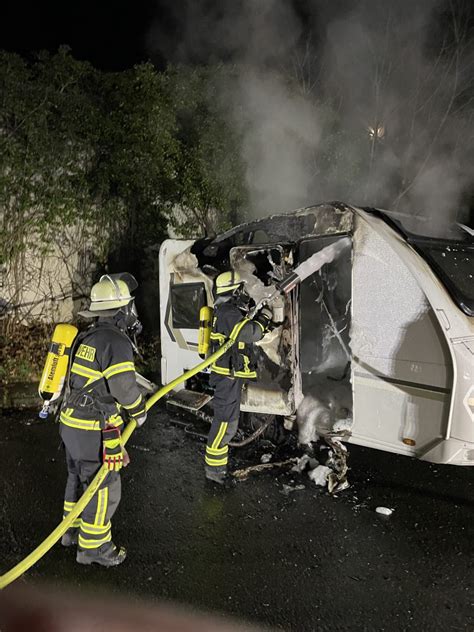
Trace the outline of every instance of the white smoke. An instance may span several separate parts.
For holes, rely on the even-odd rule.
[[[243,134],[242,156],[245,164],[252,213],[257,216],[322,201],[336,199],[428,216],[440,225],[445,218],[462,219],[463,198],[473,185],[473,176],[472,76],[473,44],[468,32],[473,9],[468,0],[398,0],[373,0],[333,3],[322,0],[219,0],[203,2],[188,0],[170,1],[169,10],[175,20],[180,43],[166,41],[166,34],[157,22],[148,35],[150,50],[161,49],[170,60],[188,63],[211,63],[219,61],[229,64],[229,80],[221,86],[222,97],[229,109],[229,118]]]
[[[350,384],[331,381],[321,375],[310,388],[306,389],[305,396],[297,410],[298,441],[302,445],[308,445],[317,441],[319,437],[331,432],[341,432],[350,431],[352,424],[352,394]]]
[[[314,174],[311,168],[311,159],[319,143],[321,131],[317,109],[300,94],[295,94],[278,74],[247,67],[239,77],[237,86],[240,105],[243,113],[237,122],[244,128],[243,140],[243,156],[246,166],[246,175],[251,205],[254,213],[259,215],[266,211],[278,212],[305,205],[308,201],[311,189],[314,185]]]
[[[473,48],[467,28],[467,14],[473,15],[472,4],[463,0],[424,0],[414,3],[409,0],[400,0],[396,3],[380,0],[376,2],[360,2],[328,22],[324,51],[324,73],[322,85],[325,94],[340,96],[342,125],[355,136],[365,130],[382,130],[380,137],[367,134],[365,143],[355,142],[365,167],[353,180],[350,195],[357,202],[425,216],[434,221],[433,233],[446,221],[461,217],[463,197],[474,182],[473,155],[472,108],[467,97],[472,76]],[[334,183],[339,186],[341,174],[336,172]]]

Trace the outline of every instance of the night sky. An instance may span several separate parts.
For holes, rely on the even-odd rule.
[[[116,0],[112,2],[105,0],[83,0],[79,2],[44,0],[5,0],[0,11],[0,49],[18,53],[30,59],[40,50],[56,52],[59,46],[66,45],[70,47],[75,58],[89,61],[96,67],[103,70],[118,71],[129,68],[137,63],[151,59],[160,70],[168,61],[203,62],[216,61],[215,53],[219,59],[221,50],[205,53],[205,58],[180,59],[177,51],[183,38],[190,6],[198,6],[203,14],[209,12],[218,16],[238,6],[240,0]],[[300,22],[302,39],[311,31],[313,45],[318,44],[324,37],[325,26],[335,15],[347,13],[358,3],[353,0],[282,0],[291,4]],[[467,1],[463,3],[463,26],[469,25],[474,36],[474,3]],[[198,28],[203,31],[201,38],[212,44],[214,34],[212,23],[208,25],[201,23]],[[442,11],[438,11],[440,33],[434,33],[437,42],[446,30]],[[148,39],[152,27],[160,41],[155,41],[151,51]],[[446,7],[452,6],[446,1]]]
[[[125,69],[141,61],[146,61],[149,56],[146,50],[146,33],[153,17],[160,13],[160,2],[156,0],[115,0],[111,2],[104,0],[82,0],[78,2],[49,2],[17,0],[2,3],[0,26],[0,48],[9,51],[17,52],[28,57],[42,49],[54,52],[62,45],[70,46],[75,57],[81,60],[88,60],[99,69],[116,71]],[[153,59],[159,66],[166,62],[158,57]],[[162,17],[166,21],[166,14]]]
[[[175,54],[183,35],[187,0],[116,0],[112,2],[105,0],[82,0],[78,2],[62,2],[23,0],[3,2],[0,14],[0,49],[18,53],[30,59],[41,49],[55,53],[60,45],[69,45],[75,58],[89,61],[97,68],[108,71],[119,71],[129,68],[139,62],[151,60],[160,69],[164,68],[168,61],[184,61]],[[314,20],[315,10],[313,0],[289,0],[303,27],[311,28],[313,32],[318,31]],[[219,12],[225,10],[226,2],[231,5],[239,0],[195,0],[205,12],[206,8]],[[162,40],[151,52],[147,42],[147,35],[153,25],[158,28]],[[353,0],[338,0],[337,10],[351,4]],[[203,37],[212,41],[213,32],[203,33]],[[191,61],[204,62],[211,60],[200,58]],[[329,4],[326,12],[333,12]]]

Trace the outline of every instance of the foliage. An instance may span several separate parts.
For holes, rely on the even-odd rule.
[[[52,237],[62,225],[72,223],[77,217],[86,218],[90,207],[86,179],[88,163],[92,149],[90,131],[94,129],[96,113],[84,94],[82,85],[94,71],[88,64],[77,62],[63,48],[56,56],[42,55],[32,68],[16,55],[0,53],[0,81],[2,96],[2,105],[0,109],[0,143],[2,158],[0,173],[0,207],[2,211],[2,228],[0,240],[0,262],[13,261],[25,248],[40,255],[45,253]]]
[[[135,363],[137,371],[152,382],[159,384],[161,379],[161,341],[158,335],[148,335],[139,339],[138,344],[140,356],[136,358]]]
[[[51,332],[49,327],[37,323],[27,326],[4,320],[0,322],[0,383],[4,386],[17,382],[39,381],[45,359]]]
[[[167,75],[168,90],[172,97],[176,121],[179,151],[174,180],[173,201],[180,211],[170,217],[173,228],[184,236],[197,235],[196,227],[201,235],[210,235],[228,228],[236,219],[246,200],[244,168],[241,158],[240,137],[229,121],[228,113],[220,97],[220,87],[226,72],[224,67],[189,68],[182,66],[169,68]]]
[[[95,196],[111,208],[124,208],[121,230],[125,233],[128,247],[141,249],[160,240],[165,233],[167,221],[166,212],[170,207],[170,189],[174,175],[178,145],[175,136],[175,117],[166,91],[164,77],[155,72],[151,64],[142,64],[129,71],[103,76],[101,94],[102,126],[100,139],[97,146],[91,178]]]
[[[239,139],[228,123],[225,111],[217,96],[222,68],[194,69],[176,67],[160,74],[148,63],[121,73],[100,73],[87,63],[76,61],[65,47],[54,55],[42,53],[35,64],[29,64],[16,54],[0,52],[0,83],[2,90],[0,113],[0,137],[2,152],[0,175],[0,205],[2,212],[1,256],[4,263],[22,250],[32,248],[43,254],[58,228],[80,221],[90,226],[89,236],[100,236],[105,253],[108,246],[103,237],[118,227],[132,247],[149,245],[164,234],[168,220],[183,233],[212,232],[227,225],[230,215],[237,212],[244,201],[243,170],[239,156]],[[174,209],[182,209],[184,220],[173,216]]]
[[[74,256],[88,265],[88,276],[96,266],[105,267],[113,251],[125,249],[131,255],[128,260],[139,262],[144,248],[162,241],[170,226],[181,236],[211,234],[228,226],[245,201],[243,169],[239,157],[239,138],[231,129],[217,95],[221,69],[172,68],[159,74],[151,64],[141,64],[123,73],[105,73],[73,58],[67,48],[61,48],[56,55],[42,53],[33,64],[14,54],[0,51],[0,148],[0,266],[7,267],[10,286],[15,286],[15,293],[7,298],[10,304],[19,303],[28,278],[28,259],[42,262],[54,251],[64,258],[58,267],[70,268],[71,284],[77,274],[72,263]]]

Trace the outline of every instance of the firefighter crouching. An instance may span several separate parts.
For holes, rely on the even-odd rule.
[[[60,413],[60,432],[65,448],[68,473],[64,502],[64,517],[70,512],[103,463],[107,466],[109,472],[102,485],[74,525],[62,537],[63,546],[78,545],[76,560],[82,564],[97,563],[104,566],[116,566],[126,559],[126,549],[113,545],[110,521],[117,508],[121,497],[120,469],[129,458],[121,444],[121,432],[124,426],[123,411],[142,425],[146,419],[145,402],[136,383],[134,360],[134,346],[129,336],[140,332],[141,327],[131,294],[138,284],[131,275],[124,273],[117,275],[105,275],[91,288],[90,309],[80,314],[87,317],[97,317],[97,321],[85,332],[78,336],[72,350],[64,400]]]
[[[229,443],[237,432],[240,413],[241,391],[244,380],[255,379],[257,375],[252,356],[252,343],[259,341],[267,331],[271,321],[272,313],[270,309],[263,307],[253,319],[247,318],[250,297],[245,291],[243,282],[237,272],[229,271],[221,274],[216,278],[214,312],[211,336],[211,352],[215,351],[231,337],[236,337],[237,341],[230,350],[218,359],[211,367],[210,385],[214,388],[214,417],[207,441],[205,460],[205,474],[207,479],[220,484],[226,484],[229,447]]]

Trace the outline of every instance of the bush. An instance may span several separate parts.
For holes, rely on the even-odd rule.
[[[22,325],[8,319],[0,320],[0,383],[4,387],[14,383],[31,382],[39,381],[45,360],[52,331],[52,327],[41,323],[36,323],[28,325]]]

